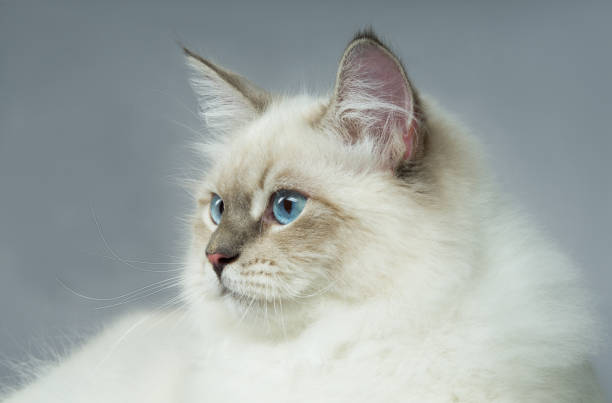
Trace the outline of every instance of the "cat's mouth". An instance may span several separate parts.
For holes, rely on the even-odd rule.
[[[240,276],[240,278],[231,278],[225,274],[219,278],[219,293],[220,297],[227,297],[241,303],[252,304],[255,302],[261,303],[270,302],[276,302],[284,297],[280,291],[280,285],[268,277],[251,279]]]
[[[232,286],[232,281],[228,280],[222,276],[219,280],[219,293],[220,297],[228,297],[240,301],[244,300],[248,298],[254,298],[246,292],[244,285],[241,287],[236,287],[236,285]]]
[[[266,307],[271,304],[273,304],[273,299],[272,298],[241,290],[241,291],[234,290],[220,281],[220,292],[219,294],[220,298],[230,301],[235,307],[239,308],[241,312],[254,312],[259,310],[259,309],[267,311]],[[279,298],[277,295],[274,299],[274,304],[279,303]],[[270,308],[270,313],[273,311]]]
[[[243,298],[245,297],[241,294],[233,290],[228,287],[221,281],[219,283],[220,296],[223,297],[223,296],[227,296],[235,298]]]

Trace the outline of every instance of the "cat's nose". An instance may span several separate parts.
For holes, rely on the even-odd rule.
[[[236,254],[232,256],[228,256],[224,254],[220,253],[208,253],[207,251],[206,255],[208,259],[212,265],[215,272],[220,279],[223,270],[226,265],[233,262],[238,258],[239,254]]]

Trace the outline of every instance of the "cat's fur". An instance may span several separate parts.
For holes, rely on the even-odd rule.
[[[125,318],[31,385],[9,398],[8,402],[435,402],[603,402],[588,361],[597,343],[596,323],[578,273],[558,249],[548,242],[518,210],[504,201],[482,162],[480,148],[471,136],[428,98],[417,95],[398,60],[371,32],[360,33],[350,44],[340,64],[336,87],[331,98],[272,96],[242,78],[186,50],[202,112],[212,137],[201,149],[212,163],[205,179],[197,186],[198,206],[184,281],[185,313],[149,313]],[[267,217],[271,194],[278,189],[295,189],[310,197],[298,220],[284,227]],[[208,250],[236,249],[241,255],[218,278],[204,254]],[[207,213],[213,191],[225,200],[225,213],[218,227]]]

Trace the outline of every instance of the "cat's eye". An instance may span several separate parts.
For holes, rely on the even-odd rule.
[[[224,204],[222,198],[216,194],[213,194],[212,199],[210,205],[210,216],[213,222],[217,225],[221,222],[221,220],[224,210]]]
[[[300,215],[304,208],[307,200],[306,196],[303,195],[298,192],[290,190],[279,190],[272,196],[272,210],[274,217],[280,224],[285,225],[295,220]]]

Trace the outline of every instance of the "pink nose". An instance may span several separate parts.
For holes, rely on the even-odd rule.
[[[229,259],[228,257],[220,253],[214,253],[212,254],[207,254],[207,257],[210,262],[213,266],[217,266],[222,265],[224,261]]]
[[[215,272],[220,280],[223,269],[226,265],[234,261],[238,258],[238,254],[232,256],[228,256],[221,253],[205,253],[208,259],[212,265]]]

